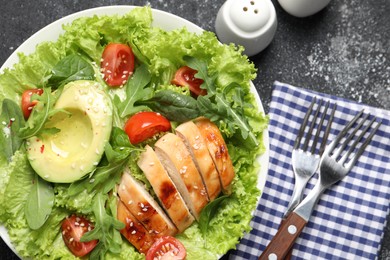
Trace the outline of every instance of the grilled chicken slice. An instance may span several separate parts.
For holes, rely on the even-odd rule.
[[[122,178],[118,188],[118,194],[121,200],[138,221],[142,223],[149,232],[158,236],[174,236],[177,232],[176,228],[160,206],[146,190],[141,183],[134,179],[130,174],[128,169],[126,169],[122,176]]]
[[[140,253],[146,253],[155,241],[152,234],[149,234],[149,232],[130,212],[122,201],[118,199],[117,210],[117,219],[126,225],[120,232]]]
[[[209,152],[213,160],[219,175],[222,187],[222,192],[229,194],[231,190],[230,184],[234,178],[235,174],[233,166],[231,159],[229,155],[227,146],[217,126],[208,119],[203,117],[195,119],[195,123],[201,133],[206,142]]]
[[[196,167],[189,152],[180,137],[172,133],[168,133],[159,139],[155,144],[155,150],[158,157],[170,176],[189,208],[194,217],[198,220],[200,212],[209,201],[206,189],[203,183],[201,176]]]
[[[216,169],[212,158],[207,147],[207,145],[198,127],[197,127],[193,121],[189,121],[180,125],[176,129],[176,134],[183,140],[191,154],[196,166],[198,170],[201,174],[208,194],[211,201],[217,197],[221,191],[221,185],[218,172]]]
[[[141,155],[137,163],[147,178],[165,210],[179,231],[182,232],[192,224],[195,218],[191,214],[181,195],[178,191],[175,185],[162,165],[153,149],[149,146],[145,146],[146,150]]]

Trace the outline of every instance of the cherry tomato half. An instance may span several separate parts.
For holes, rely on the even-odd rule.
[[[168,119],[158,113],[154,112],[144,111],[145,112],[140,112],[136,114],[129,118],[125,125],[124,129],[128,136],[132,144],[137,144],[144,141],[149,138],[160,132],[170,131],[171,125]]]
[[[109,86],[113,87],[117,87],[125,84],[127,80],[134,70],[134,64],[135,60],[134,55],[131,48],[127,44],[113,43],[109,43],[105,48],[102,55],[101,70],[104,75],[104,79]]]
[[[187,66],[184,66],[179,68],[176,72],[174,77],[171,83],[180,86],[188,86],[192,94],[196,96],[202,95],[206,95],[207,93],[208,92],[204,89],[199,88],[204,81],[201,79],[194,77],[197,72],[197,70],[195,70]]]
[[[87,232],[93,229],[94,227],[88,220],[82,217],[73,215],[63,220],[61,227],[62,229],[62,236],[64,241],[66,245],[69,249],[75,256],[80,257],[84,256],[94,249],[98,242],[98,240],[94,240],[86,242],[80,242],[81,237]]]
[[[25,119],[28,119],[31,113],[33,108],[38,102],[37,100],[31,100],[32,95],[35,94],[42,95],[43,91],[43,89],[28,89],[30,90],[25,90],[22,95],[21,102],[21,106],[23,114]]]
[[[146,260],[161,259],[182,260],[186,258],[186,251],[184,245],[177,239],[173,237],[169,236],[164,236],[160,238],[156,240],[156,241],[148,251],[146,256]]]

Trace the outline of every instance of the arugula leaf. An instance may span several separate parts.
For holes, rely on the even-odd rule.
[[[200,215],[199,220],[199,228],[203,237],[206,237],[209,226],[211,220],[215,215],[222,202],[223,202],[230,196],[226,195],[224,195],[217,198],[205,206]]]
[[[218,92],[216,88],[216,81],[217,75],[208,76],[207,63],[193,57],[185,56],[184,59],[189,67],[198,71],[195,76],[204,80],[204,81],[201,87],[207,90],[207,96],[199,96],[197,99],[199,112],[204,115],[217,124],[219,124],[219,121],[224,121],[233,135],[238,129],[242,138],[249,141],[251,145],[258,146],[258,141],[251,128],[244,114],[243,107],[243,92],[239,90],[240,86],[236,83],[231,83],[231,85],[226,86],[223,92]],[[231,90],[235,92],[233,95],[230,95]],[[227,98],[231,96],[234,98]]]
[[[193,69],[197,70],[197,72],[195,75],[196,78],[200,78],[204,80],[204,81],[200,87],[207,90],[208,96],[210,95],[211,96],[216,94],[216,89],[215,82],[217,78],[217,75],[211,75],[211,76],[208,74],[207,63],[205,62],[190,56],[186,56],[183,58],[187,63],[187,65]]]
[[[69,187],[68,192],[70,196],[76,195],[86,189],[89,193],[95,190],[100,190],[104,192],[108,192],[114,188],[115,184],[119,182],[123,170],[127,163],[128,154],[120,156],[123,159],[110,162],[106,165],[101,166],[97,167],[95,171],[91,174],[90,178],[85,178],[76,182],[73,182]],[[111,150],[110,145],[106,145],[106,152]]]
[[[57,110],[53,109],[54,105],[56,101],[60,95],[61,91],[59,88],[55,93],[51,93],[51,88],[44,88],[42,95],[36,95],[34,94],[32,98],[38,101],[38,103],[34,107],[31,114],[24,127],[20,129],[18,134],[20,138],[25,139],[41,134],[46,131],[50,133],[58,132],[59,131],[51,128],[47,129],[43,129],[45,124],[51,116],[60,111],[65,112],[62,110]]]
[[[40,228],[44,224],[48,218],[52,210],[54,203],[54,191],[52,185],[48,182],[47,182],[42,179],[36,174],[35,175],[34,182],[31,188],[31,190],[26,202],[25,209],[25,213],[26,219],[28,224],[31,229],[36,230]]]
[[[1,129],[0,136],[0,143],[5,145],[0,150],[0,154],[6,158],[9,163],[13,155],[20,147],[23,141],[17,134],[20,128],[24,127],[25,121],[21,109],[15,102],[9,99],[4,99],[2,105],[2,112],[0,116]]]
[[[117,95],[115,96],[114,101],[118,108],[120,117],[124,117],[128,115],[133,114],[142,110],[143,108],[134,106],[135,102],[143,99],[148,97],[152,93],[152,89],[147,87],[151,80],[151,75],[148,70],[147,65],[143,64],[137,68],[134,73],[132,77],[128,81],[126,85],[126,98],[122,103]]]
[[[240,114],[240,110],[234,109],[233,109],[231,105],[224,96],[220,94],[216,94],[215,99],[218,105],[219,110],[224,112],[224,113],[228,115],[227,119],[230,119],[230,130],[239,129],[243,138],[246,139],[251,132],[250,128],[247,121],[245,117],[241,116],[243,114]],[[256,140],[255,136],[253,139]]]
[[[135,152],[142,151],[144,149],[133,146],[130,142],[126,133],[120,128],[114,127],[111,135],[110,142],[106,145],[105,150],[105,156],[108,162],[108,164],[98,168],[92,177],[94,181],[91,186],[95,187],[101,183],[101,189],[103,193],[107,193],[114,188],[117,183],[119,183],[123,170],[127,164],[129,157]]]
[[[60,86],[72,81],[79,80],[91,80],[95,78],[95,73],[94,69],[90,63],[79,55],[77,54],[70,54],[61,60],[56,64],[52,70],[52,74],[48,81],[48,84],[53,87]]]
[[[159,112],[172,121],[180,122],[184,122],[190,120],[199,116],[199,112],[197,108],[197,103],[195,99],[190,96],[183,95],[174,91],[170,90],[161,90],[156,93],[153,97],[147,100],[136,103],[138,104],[142,104],[147,106],[153,110]]]
[[[106,193],[113,189],[117,183],[119,183],[123,170],[127,164],[127,157],[123,159],[115,162],[111,162],[106,166],[104,166],[98,169],[93,176],[94,182],[90,185],[96,187],[99,183],[101,186],[101,190]]]
[[[102,193],[98,193],[95,199],[93,206],[93,211],[95,218],[95,228],[88,232],[83,235],[80,240],[82,242],[87,242],[96,239],[100,240],[98,244],[90,254],[90,259],[104,259],[105,254],[110,251],[115,254],[120,253],[121,249],[121,243],[122,241],[120,237],[119,230],[123,229],[125,225],[114,217],[114,213],[116,213],[111,210],[115,207],[112,205],[113,201],[109,201],[110,207],[106,210],[105,206],[107,200],[109,200],[107,195],[103,195]],[[113,200],[116,198],[111,198]]]
[[[118,202],[117,197],[113,196],[110,196],[107,203],[109,211],[114,218],[117,219],[117,204]],[[114,230],[112,240],[118,244],[121,244],[122,240],[122,236],[121,236],[120,232],[115,232]],[[118,226],[118,228],[119,230],[123,228],[123,227]]]

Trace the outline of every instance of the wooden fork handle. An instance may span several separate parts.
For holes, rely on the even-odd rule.
[[[271,241],[262,254],[259,258],[259,260],[283,260],[289,252],[295,241],[301,233],[307,222],[300,216],[294,212],[291,212],[287,218],[280,226],[278,231]]]
[[[292,256],[293,246],[292,246],[286,255],[284,259],[285,260],[290,260]],[[281,222],[280,227],[286,223],[286,218],[282,218]]]

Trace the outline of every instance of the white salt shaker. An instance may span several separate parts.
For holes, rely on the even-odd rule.
[[[279,3],[284,10],[290,14],[297,17],[306,17],[314,14],[318,12],[324,8],[329,4],[330,0],[278,0]]]
[[[245,48],[244,55],[252,56],[264,50],[271,42],[276,32],[277,24],[276,12],[271,0],[227,0],[220,9],[217,15],[215,26],[217,36],[222,43],[234,43],[242,46]]]

